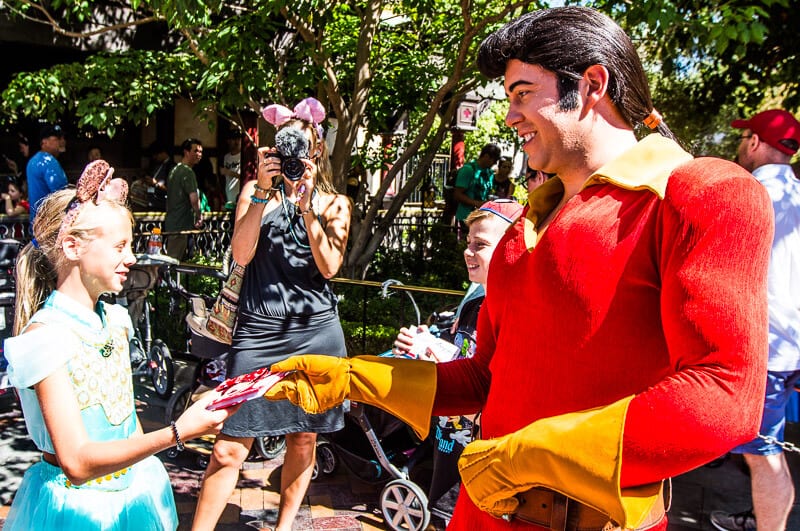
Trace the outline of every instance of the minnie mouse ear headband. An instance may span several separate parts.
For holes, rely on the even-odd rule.
[[[314,125],[321,140],[324,132],[320,124],[325,119],[326,115],[325,109],[319,101],[312,97],[308,97],[298,103],[293,110],[279,104],[273,104],[269,105],[262,110],[262,115],[266,121],[273,125],[277,128],[284,124],[291,119],[301,119]]]
[[[122,178],[112,178],[115,169],[104,160],[100,159],[87,164],[77,182],[75,198],[72,199],[67,207],[62,221],[57,240],[60,242],[77,217],[83,205],[90,201],[96,204],[103,200],[112,200],[123,205],[127,199],[128,191],[128,183]]]

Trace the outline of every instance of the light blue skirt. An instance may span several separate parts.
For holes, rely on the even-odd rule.
[[[35,464],[28,469],[16,494],[2,531],[96,530],[110,531],[142,530],[151,531],[174,530],[178,527],[177,513],[169,477],[159,458],[150,456],[122,473],[116,473],[100,481],[94,480],[78,487],[71,486],[61,469],[43,461]]]

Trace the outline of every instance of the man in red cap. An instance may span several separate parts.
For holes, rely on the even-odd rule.
[[[760,165],[773,163],[782,164],[788,164],[790,159],[800,148],[800,122],[788,111],[780,109],[774,109],[761,112],[747,120],[739,119],[732,122],[732,127],[745,130],[742,136],[743,139],[756,139],[747,143],[747,147],[751,147],[756,152],[762,143],[780,152],[783,156],[773,153],[768,150],[762,150],[760,158],[770,159],[751,167],[754,162],[749,159],[747,163],[741,159],[737,161],[751,172]],[[738,154],[741,158],[743,152],[741,145]]]
[[[785,529],[794,498],[794,485],[780,442],[784,441],[785,408],[800,379],[800,333],[796,325],[800,320],[800,235],[800,185],[789,163],[800,146],[800,122],[788,111],[775,109],[760,112],[748,120],[734,120],[731,126],[743,130],[737,152],[737,161],[763,184],[769,193],[775,213],[775,234],[772,246],[768,276],[769,350],[766,396],[759,437],[732,450],[733,453],[743,454],[751,472],[752,510],[736,513],[714,511],[710,516],[713,526],[723,531],[743,531],[760,529],[769,530]]]

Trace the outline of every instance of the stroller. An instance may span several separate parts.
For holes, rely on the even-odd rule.
[[[214,301],[192,294],[179,287],[180,293],[190,301],[190,311],[187,315],[186,322],[191,337],[189,343],[189,354],[198,361],[195,367],[191,382],[183,385],[174,392],[165,409],[165,424],[175,420],[203,394],[213,389],[226,379],[228,354],[230,346],[209,336],[205,328],[206,307]],[[254,438],[253,447],[247,459],[249,461],[274,459],[284,451],[286,444],[284,436],[267,436]],[[185,442],[185,448],[197,454],[197,464],[202,468],[207,467],[215,436],[205,436],[196,440]],[[167,456],[172,459],[176,458],[180,453],[175,447],[167,451]]]
[[[15,266],[16,258],[23,245],[20,241],[10,238],[0,239],[0,412],[17,406],[16,391],[11,385],[6,372],[7,364],[3,350],[4,340],[12,335],[14,320],[14,309],[16,297]]]
[[[448,522],[452,514],[460,483],[457,467],[459,452],[454,451],[456,443],[466,444],[472,437],[472,424],[458,419],[432,418],[431,432],[426,440],[419,440],[403,421],[373,406],[351,402],[346,413],[344,429],[320,439],[318,443],[315,473],[332,474],[340,462],[354,475],[364,482],[384,485],[380,495],[380,509],[389,529],[418,531],[428,527],[432,515]],[[432,315],[431,331],[448,328],[454,319],[452,311]]]

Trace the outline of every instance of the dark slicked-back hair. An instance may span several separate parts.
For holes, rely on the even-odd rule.
[[[480,71],[489,78],[495,78],[504,74],[508,62],[513,59],[540,66],[556,74],[558,78],[559,105],[562,110],[574,110],[578,103],[578,82],[587,68],[596,64],[606,67],[609,72],[608,94],[624,119],[633,128],[651,114],[653,105],[646,74],[636,50],[627,34],[610,18],[594,9],[574,6],[566,6],[535,11],[525,14],[510,22],[487,37],[480,46],[477,62]],[[657,128],[663,135],[674,138],[664,123]]]

